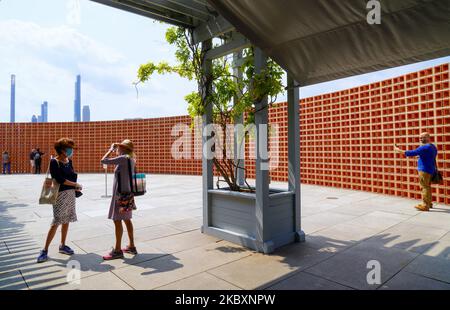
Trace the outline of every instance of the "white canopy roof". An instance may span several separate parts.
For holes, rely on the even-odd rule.
[[[450,55],[450,0],[381,0],[381,24],[368,24],[366,17],[370,9],[365,8],[368,1],[360,0],[238,0],[208,0],[211,5],[240,32],[248,38],[293,75],[302,86],[369,72],[411,63]]]
[[[110,6],[176,25],[193,29],[195,43],[236,30],[241,33],[293,75],[302,86],[426,60],[450,55],[450,0],[391,0],[373,1],[381,4],[381,24],[369,24],[366,18],[370,9],[366,8],[368,0],[91,0]],[[241,47],[246,45],[236,44]]]

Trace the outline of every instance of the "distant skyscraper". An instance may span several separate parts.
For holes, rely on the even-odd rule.
[[[83,122],[89,122],[90,120],[90,107],[88,105],[84,105],[86,106],[83,106],[82,114]]]
[[[46,101],[44,101],[42,105],[41,103],[41,114],[42,122],[48,122],[48,102]]]
[[[10,112],[10,122],[13,123],[15,122],[15,75],[11,75],[11,93]]]
[[[42,117],[43,116],[39,115],[37,117],[37,122],[40,123],[42,122]]]
[[[79,75],[77,75],[75,86],[75,91],[74,110],[74,122],[80,122],[81,120],[81,76]]]
[[[31,119],[32,124],[33,123],[37,123],[38,121],[37,117],[35,116],[37,115],[33,115]]]

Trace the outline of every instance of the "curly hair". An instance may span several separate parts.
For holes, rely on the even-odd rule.
[[[74,140],[67,138],[61,138],[54,144],[54,148],[59,156],[66,148],[75,148],[75,144]]]

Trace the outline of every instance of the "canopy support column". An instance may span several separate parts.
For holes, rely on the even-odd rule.
[[[288,94],[288,107],[287,111],[288,115],[288,181],[289,191],[294,191],[294,221],[295,241],[300,242],[305,242],[305,235],[301,228],[301,202],[300,179],[300,139],[299,108],[300,104],[299,99],[299,85],[288,72],[287,80]]]
[[[239,132],[235,130],[234,133],[234,154],[235,164],[239,167],[236,172],[237,184],[240,186],[244,186],[245,180],[245,157],[244,159],[245,151],[245,141],[244,136],[239,136]],[[239,63],[242,58],[242,51],[233,53],[233,74],[239,84],[242,79],[242,71],[240,67]],[[243,125],[244,120],[244,116],[241,114],[235,121],[235,125]],[[235,105],[239,98],[234,98]]]
[[[255,174],[256,180],[256,210],[255,208],[256,216],[256,243],[264,253],[271,253],[274,249],[274,245],[272,241],[266,242],[269,238],[268,234],[269,220],[268,216],[269,198],[269,169],[268,146],[268,99],[266,95],[261,101],[255,103],[256,147],[256,170]],[[267,67],[267,58],[264,54],[261,49],[254,47],[254,57],[255,73],[259,74]]]
[[[206,127],[212,123],[212,103],[208,103],[205,108],[205,111],[202,117],[202,180],[203,220],[202,233],[211,223],[211,216],[209,213],[210,198],[208,190],[213,189],[213,166],[212,159],[207,159],[207,151],[211,150],[205,150],[206,142],[211,138],[211,134],[205,135]],[[204,77],[204,81],[202,81],[202,85],[199,85],[199,90],[204,99],[210,95],[212,88],[212,60],[208,59],[205,59],[203,65]],[[212,39],[209,39],[202,42],[202,52],[205,53],[212,48]]]

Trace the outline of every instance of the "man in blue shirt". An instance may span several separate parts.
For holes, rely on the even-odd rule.
[[[431,183],[431,179],[436,170],[435,161],[437,154],[437,148],[430,141],[430,136],[426,131],[420,135],[421,146],[414,150],[404,151],[398,148],[396,144],[394,149],[397,153],[401,153],[408,157],[419,156],[418,163],[418,168],[420,185],[422,189],[422,197],[423,203],[416,206],[415,208],[421,211],[428,211],[432,206]]]

